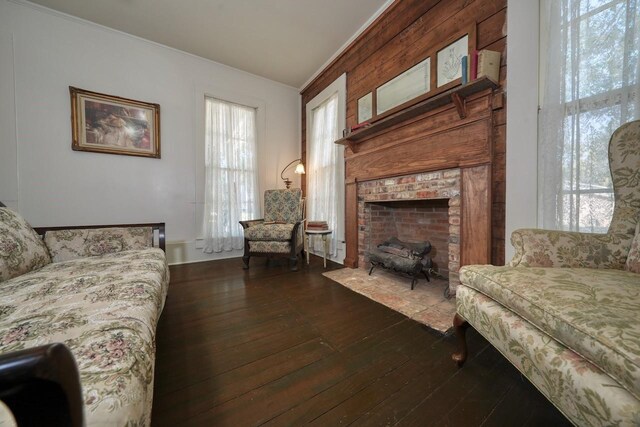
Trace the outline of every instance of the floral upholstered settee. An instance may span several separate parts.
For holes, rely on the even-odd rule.
[[[56,342],[64,343],[72,352],[78,367],[82,391],[86,424],[104,426],[149,425],[153,390],[156,326],[167,294],[169,274],[164,252],[154,247],[152,229],[147,227],[58,230],[48,231],[43,240],[18,214],[0,206],[0,355]]]
[[[461,285],[456,289],[457,311],[454,324],[463,348],[453,357],[460,365],[466,359],[464,330],[468,323],[484,336],[550,400],[571,422],[581,426],[640,426],[640,120],[622,125],[612,136],[609,147],[609,161],[613,180],[615,207],[611,224],[607,234],[596,234],[528,229],[514,231],[510,239],[517,252],[509,266],[467,266],[460,270]]]

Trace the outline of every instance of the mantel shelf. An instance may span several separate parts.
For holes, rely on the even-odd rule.
[[[499,85],[488,77],[482,77],[464,85],[459,86],[442,93],[426,99],[404,109],[379,120],[367,127],[356,130],[347,136],[334,142],[337,144],[349,146],[353,151],[357,142],[403,121],[411,119],[429,111],[453,102],[461,118],[466,117],[466,98],[476,93],[482,92],[487,89],[496,89]]]

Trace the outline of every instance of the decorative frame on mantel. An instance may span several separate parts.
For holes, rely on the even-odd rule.
[[[425,100],[450,90],[455,87],[460,85],[462,81],[460,77],[446,83],[442,84],[438,87],[438,62],[437,57],[439,52],[466,36],[468,37],[468,53],[472,52],[476,50],[477,40],[477,22],[464,29],[453,34],[443,42],[426,50],[424,55],[418,60],[405,70],[375,88],[370,87],[363,90],[362,93],[356,95],[356,100],[368,96],[370,92],[372,96],[372,117],[362,121],[358,115],[357,118],[359,123],[366,121],[372,124],[376,122]],[[418,96],[400,104],[377,115],[377,90],[402,75],[429,58],[429,65],[430,69],[429,76],[430,82],[428,91]]]

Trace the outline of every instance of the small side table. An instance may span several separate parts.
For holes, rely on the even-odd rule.
[[[327,238],[332,232],[332,230],[305,230],[305,236],[306,234],[305,242],[305,246],[306,260],[309,265],[309,252],[310,240],[311,236],[316,236],[318,235],[322,237],[323,245],[323,256],[324,268],[326,268],[326,257],[328,250],[328,242]]]

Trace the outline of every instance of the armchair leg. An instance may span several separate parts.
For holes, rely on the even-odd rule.
[[[290,257],[291,271],[298,271],[298,258],[299,257],[295,256],[291,258]]]
[[[249,269],[250,249],[249,242],[245,237],[244,242],[244,253],[242,258],[243,262],[243,269]]]
[[[469,326],[469,323],[458,314],[456,313],[453,320],[453,323],[455,334],[458,338],[459,350],[458,352],[452,354],[452,359],[457,363],[458,367],[462,367],[465,362],[467,358],[467,352],[468,354],[466,339],[466,330]]]

